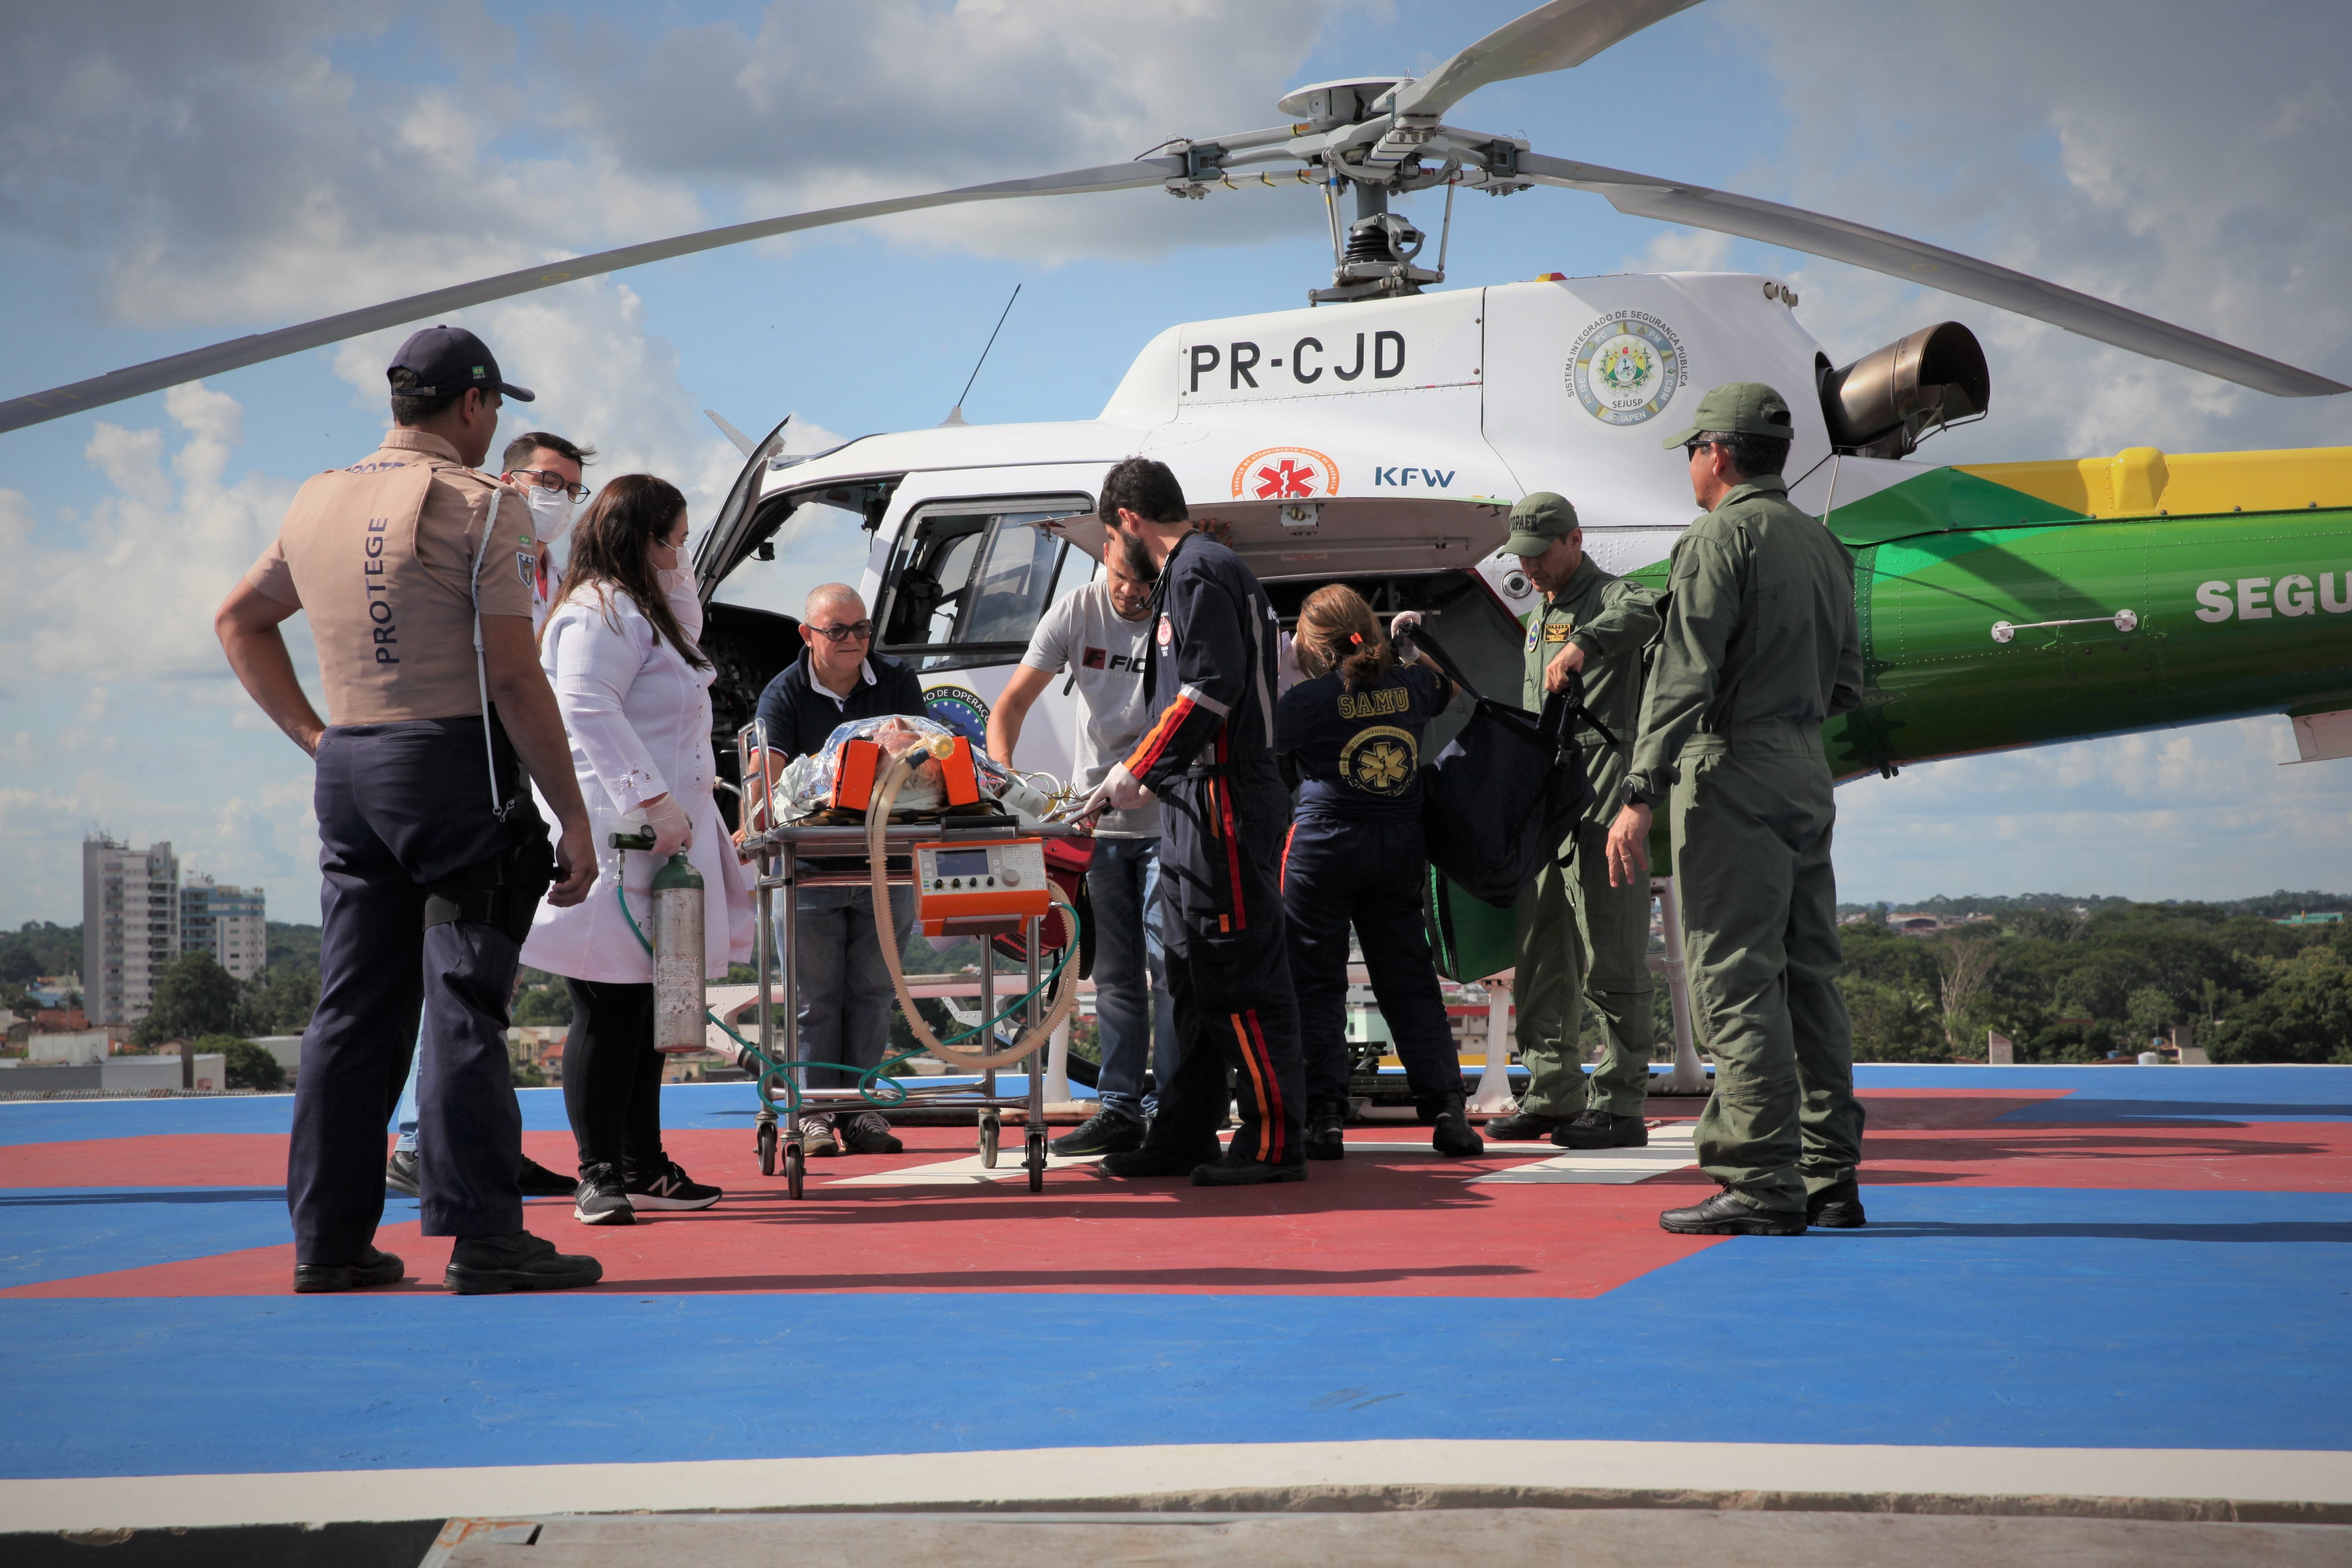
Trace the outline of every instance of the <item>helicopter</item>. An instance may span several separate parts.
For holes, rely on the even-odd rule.
[[[1991,376],[1981,344],[1958,322],[1935,323],[1838,366],[1796,320],[1797,294],[1780,278],[1720,272],[1564,278],[1441,289],[1456,194],[1559,189],[1601,195],[1622,212],[1760,241],[1896,276],[2282,397],[2338,395],[2346,385],[2252,351],[1961,253],[1785,205],[1550,155],[1447,118],[1481,86],[1572,68],[1696,0],[1550,0],[1449,57],[1427,73],[1318,82],[1282,97],[1276,126],[1169,142],[1126,162],[738,224],[508,273],[202,349],[0,404],[0,432],[374,331],[615,270],[732,244],[936,206],[1158,187],[1184,201],[1292,184],[1320,189],[1329,216],[1333,271],[1299,309],[1171,326],[1146,344],[1093,419],[932,428],[865,437],[814,455],[783,453],[784,424],[755,441],[719,421],[747,460],[696,554],[722,768],[763,687],[800,652],[794,617],[729,601],[786,533],[832,511],[871,537],[861,586],[877,627],[875,647],[919,669],[933,715],[981,742],[989,710],[1044,610],[1094,573],[1103,544],[1094,500],[1110,466],[1136,454],[1163,459],[1288,616],[1315,585],[1348,581],[1382,612],[1418,609],[1481,690],[1515,693],[1533,585],[1500,547],[1515,500],[1548,489],[1572,499],[1600,564],[1659,585],[1691,504],[1658,439],[1709,385],[1752,379],[1781,389],[1796,412],[1790,493],[1852,549],[1866,677],[1863,706],[1828,724],[1823,742],[1841,782],[1939,758],[2260,714],[2288,715],[2303,761],[2352,757],[2352,448],[2178,455],[2146,447],[2072,461],[1937,466],[1912,460],[1923,439],[1991,412]],[[1078,721],[1066,689],[1033,710],[1024,762],[1065,772]],[[1391,205],[1405,193],[1444,191],[1437,243]]]

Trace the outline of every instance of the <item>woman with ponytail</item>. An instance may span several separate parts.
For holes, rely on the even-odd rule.
[[[1309,1159],[1343,1158],[1350,1058],[1345,1037],[1346,966],[1351,924],[1423,1121],[1433,1125],[1433,1146],[1448,1158],[1479,1154],[1485,1146],[1466,1118],[1461,1072],[1421,913],[1427,874],[1419,774],[1421,734],[1454,695],[1453,684],[1417,655],[1406,664],[1362,597],[1343,584],[1315,591],[1303,604],[1293,641],[1303,679],[1278,701],[1276,744],[1302,781],[1282,876],[1288,956],[1299,1016],[1307,1098],[1305,1150]]]

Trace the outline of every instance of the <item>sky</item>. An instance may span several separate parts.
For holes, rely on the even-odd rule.
[[[1422,71],[1523,8],[1514,0],[894,0],[584,5],[342,0],[50,6],[0,0],[0,395],[15,395],[242,334],[585,250],[816,206],[1124,160],[1164,140],[1267,126],[1283,91],[1332,77]],[[1448,121],[1530,138],[1539,151],[1790,202],[1990,258],[2352,382],[2352,46],[2332,5],[1708,0],[1569,72],[1484,89]],[[1302,188],[1174,202],[1157,190],[929,212],[658,264],[459,314],[541,397],[523,417],[599,448],[590,478],[644,468],[675,479],[706,519],[740,463],[702,409],[756,433],[791,413],[799,447],[940,420],[1016,284],[1021,297],[965,407],[975,423],[1092,416],[1143,343],[1172,323],[1294,306],[1328,274],[1320,198]],[[384,425],[382,373],[402,328],[4,436],[0,455],[0,925],[79,919],[79,842],[88,831],[175,845],[185,868],[267,889],[273,919],[317,918],[309,763],[258,715],[227,673],[210,629],[211,610],[268,542],[300,479],[372,450]],[[1837,868],[1848,900],[2053,890],[2193,899],[2347,884],[2352,763],[2297,765],[2286,721],[2275,717],[1924,765],[1841,791]],[[1799,320],[1840,363],[1936,320],[1966,321],[1991,358],[1996,414],[1927,448],[1940,462],[2352,444],[2352,399],[2277,400],[1877,274],[1617,214],[1597,196],[1544,190],[1458,204],[1448,286],[1652,269],[1769,272],[1801,290]],[[790,540],[762,597],[854,570],[859,541],[825,528]],[[1435,197],[1402,204],[1433,228]]]

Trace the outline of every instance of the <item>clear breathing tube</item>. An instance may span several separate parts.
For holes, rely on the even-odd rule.
[[[1052,902],[1062,911],[1069,939],[1037,986],[1016,994],[995,1015],[941,1038],[929,1028],[908,986],[901,957],[884,933],[896,930],[881,917],[889,905],[884,841],[889,813],[906,776],[930,753],[919,746],[903,754],[877,783],[869,813],[868,841],[877,936],[898,1002],[919,1043],[917,1049],[887,1056],[870,1068],[815,1060],[778,1064],[713,1010],[705,1008],[705,1017],[736,1044],[740,1063],[757,1068],[757,1089],[763,1101],[782,1096],[789,1111],[798,1113],[802,1094],[795,1068],[820,1066],[858,1074],[856,1089],[862,1099],[878,1108],[897,1107],[908,1099],[905,1085],[889,1074],[894,1068],[926,1054],[983,1070],[1011,1064],[1034,1053],[1074,1012],[1078,987],[1058,984],[1078,946],[1078,912],[1056,888]],[[974,1037],[994,1040],[996,1029],[1048,991],[1055,996],[1045,1020],[1011,1047],[966,1046]],[[615,898],[633,933],[650,958],[655,949],[631,911],[625,895],[625,856],[629,848],[650,849],[650,834],[641,837],[611,836],[625,874],[614,877]],[[984,939],[981,944],[983,963],[993,963],[993,951]]]

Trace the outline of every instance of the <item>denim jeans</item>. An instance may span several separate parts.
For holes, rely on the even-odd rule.
[[[871,889],[854,886],[811,889],[797,897],[798,1044],[800,1058],[864,1068],[878,1065],[886,1053],[895,992],[877,937]],[[901,952],[915,922],[912,887],[891,888],[892,941]],[[830,1067],[805,1068],[805,1087],[816,1089],[856,1088],[860,1074]]]
[[[1102,1108],[1139,1121],[1157,1110],[1157,1086],[1165,1086],[1174,1070],[1176,1037],[1158,913],[1159,838],[1098,837],[1087,875],[1089,899],[1096,924],[1093,973],[1101,1059],[1097,1089]],[[1147,1064],[1156,1076],[1154,1095],[1140,1094]]]

